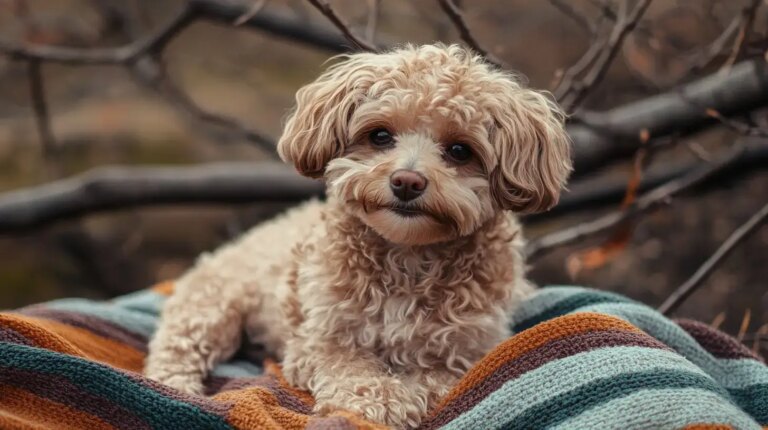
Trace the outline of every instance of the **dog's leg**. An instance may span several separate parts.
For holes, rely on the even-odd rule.
[[[419,370],[408,375],[403,381],[410,386],[412,390],[426,390],[427,394],[427,410],[430,410],[437,406],[440,400],[447,395],[460,379],[454,372],[443,369],[444,370]]]
[[[316,398],[315,412],[321,415],[326,415],[337,410],[346,410],[372,421],[389,425],[395,428],[416,428],[427,411],[427,390],[417,385],[408,385],[397,375],[388,372],[383,363],[372,355],[318,342],[312,342],[311,346],[305,344],[302,349],[288,343],[284,365],[285,376],[293,384],[309,389]]]
[[[187,393],[200,394],[203,390],[203,381],[210,371],[216,364],[229,358],[239,346],[242,329],[242,317],[245,308],[242,279],[226,276],[226,272],[217,267],[215,258],[203,258],[197,266],[180,279],[173,294],[166,302],[158,329],[149,345],[149,354],[146,361],[145,373],[148,377]]]

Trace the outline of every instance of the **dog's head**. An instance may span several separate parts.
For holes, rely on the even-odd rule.
[[[296,95],[297,106],[289,118],[278,146],[281,157],[305,176],[326,178],[329,195],[350,209],[355,215],[385,238],[396,243],[414,245],[439,242],[471,234],[502,209],[528,213],[549,209],[554,205],[571,169],[569,142],[563,126],[563,115],[555,103],[541,93],[525,88],[510,74],[496,70],[470,51],[457,46],[428,45],[419,47],[408,47],[381,54],[353,54],[331,67],[314,82],[300,89]]]

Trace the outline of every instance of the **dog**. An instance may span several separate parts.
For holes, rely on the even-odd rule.
[[[564,128],[564,114],[546,93],[526,88],[515,75],[496,69],[470,50],[454,45],[405,46],[383,53],[359,53],[346,56],[296,94],[296,108],[290,113],[277,149],[281,158],[303,175],[325,180],[327,201],[310,201],[252,229],[238,240],[200,258],[194,267],[178,280],[174,294],[166,301],[157,333],[151,341],[145,371],[149,377],[187,393],[203,393],[203,380],[214,366],[235,354],[243,339],[264,345],[281,362],[286,381],[313,394],[316,413],[326,415],[341,409],[395,428],[414,428],[474,363],[510,335],[507,322],[514,306],[534,288],[525,278],[522,231],[515,214],[539,212],[554,206],[571,170],[570,143]]]

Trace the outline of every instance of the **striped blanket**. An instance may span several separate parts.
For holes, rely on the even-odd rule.
[[[501,429],[512,428],[607,429],[683,429],[765,429],[768,424],[768,369],[752,352],[732,338],[698,322],[668,320],[653,310],[619,295],[576,287],[547,287],[527,301],[515,316],[514,327],[516,334],[480,361],[424,421],[423,429]],[[0,314],[0,428],[5,429],[29,428],[136,429],[377,429],[381,428],[342,411],[327,417],[312,416],[312,396],[287,385],[275,363],[237,358],[218,367],[207,382],[208,396],[187,396],[145,378],[140,374],[147,343],[157,324],[159,307],[173,286],[165,285],[105,302],[72,299],[55,301]]]

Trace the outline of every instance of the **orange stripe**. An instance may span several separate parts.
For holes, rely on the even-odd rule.
[[[67,325],[59,322],[20,315],[7,315],[0,315],[0,326],[8,326],[25,336],[37,346],[57,352],[89,359],[108,364],[123,369],[140,372],[143,368],[144,353],[122,343],[101,336],[84,329]]]
[[[712,424],[699,423],[695,424],[691,424],[683,428],[683,430],[733,430],[734,427],[724,424]]]
[[[65,339],[50,332],[36,324],[29,321],[24,317],[20,315],[8,314],[0,314],[0,326],[9,328],[18,333],[39,347],[65,354],[79,356],[84,356],[82,352]]]
[[[151,290],[161,295],[170,296],[173,292],[175,284],[171,281],[167,281],[155,285]]]
[[[97,417],[63,404],[45,398],[39,397],[20,389],[4,384],[0,384],[0,403],[2,407],[0,411],[0,426],[4,429],[73,429],[110,430],[115,428]]]
[[[622,330],[641,333],[641,330],[625,321],[615,317],[594,313],[580,313],[558,317],[539,324],[512,337],[498,346],[473,367],[440,403],[438,410],[465,392],[485,379],[505,363],[515,359],[552,341],[582,333],[607,330]]]
[[[301,414],[280,406],[276,398],[268,389],[261,387],[253,387],[239,390],[227,391],[216,395],[212,398],[219,402],[227,402],[233,404],[227,416],[227,422],[237,428],[255,428],[268,430],[273,429],[305,429],[309,420],[309,416]]]

